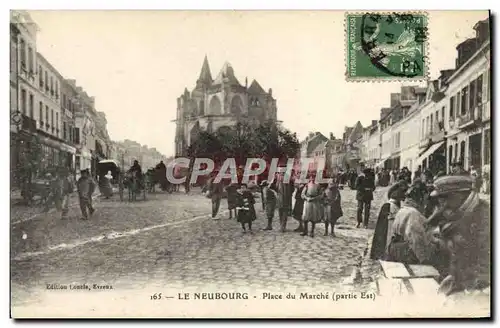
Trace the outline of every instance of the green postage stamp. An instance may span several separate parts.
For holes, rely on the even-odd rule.
[[[346,13],[346,77],[348,81],[399,80],[423,80],[427,77],[428,65],[428,59],[426,55],[428,47],[427,40],[428,33],[427,24],[427,15],[422,12],[367,12],[363,13]]]

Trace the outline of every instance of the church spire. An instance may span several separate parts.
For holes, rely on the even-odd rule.
[[[210,84],[212,81],[212,77],[209,66],[208,60],[206,55],[205,55],[201,71],[198,81],[198,82]]]

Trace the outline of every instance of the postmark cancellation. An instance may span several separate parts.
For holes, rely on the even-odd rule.
[[[429,59],[427,55],[428,47],[428,15],[424,12],[347,12],[345,16],[345,28],[346,81],[422,81],[427,79]]]

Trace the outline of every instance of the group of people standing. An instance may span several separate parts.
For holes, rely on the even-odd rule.
[[[273,230],[273,221],[276,215],[280,223],[280,232],[286,232],[288,218],[292,217],[299,222],[299,226],[294,232],[300,232],[303,237],[307,235],[314,237],[316,223],[325,222],[325,235],[330,234],[334,236],[334,227],[336,222],[343,214],[341,204],[341,197],[336,179],[329,179],[327,184],[316,183],[314,173],[310,177],[308,183],[295,183],[293,179],[285,181],[284,173],[277,173],[272,181],[262,181],[258,187],[261,195],[263,209],[266,215],[267,225],[263,230],[268,231]],[[243,232],[252,231],[252,222],[257,219],[255,207],[255,198],[246,183],[224,183],[224,181],[217,182],[215,179],[216,173],[214,173],[202,191],[212,200],[212,218],[217,219],[223,193],[226,192],[230,220],[234,215],[241,224]]]
[[[452,175],[430,178],[425,181],[420,177],[416,177],[410,185],[405,179],[401,179],[392,185],[388,192],[388,201],[381,207],[371,249],[371,258],[410,264],[425,264],[434,266],[440,273],[440,290],[446,294],[469,289],[485,288],[489,283],[490,253],[489,206],[485,201],[480,199],[472,177],[459,173]]]

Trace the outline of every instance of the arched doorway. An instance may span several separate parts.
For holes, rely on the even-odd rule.
[[[221,115],[222,111],[222,109],[221,102],[217,96],[213,96],[211,100],[210,101],[209,109],[210,113],[208,114],[213,115]]]
[[[237,95],[233,97],[231,101],[231,114],[238,115],[239,115],[242,113],[243,109],[243,103],[240,96],[238,95]]]

